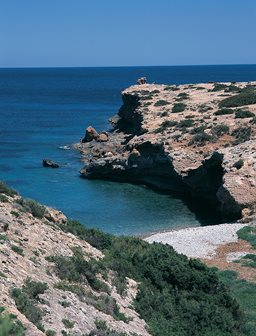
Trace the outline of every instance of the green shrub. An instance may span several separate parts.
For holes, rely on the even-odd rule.
[[[251,112],[247,110],[237,109],[235,112],[235,118],[246,118],[255,117],[254,113]]]
[[[233,84],[232,84],[228,86],[227,86],[225,90],[223,91],[226,92],[240,92],[243,90],[237,86]]]
[[[223,271],[218,273],[221,280],[232,294],[232,295],[236,300],[238,302],[244,313],[244,318],[243,316],[244,321],[242,325],[241,332],[237,335],[255,336],[256,324],[256,284],[251,282],[246,282],[248,281],[238,279],[236,272],[232,271]]]
[[[189,145],[193,145],[200,146],[204,145],[208,142],[213,142],[217,139],[215,137],[208,134],[203,131],[202,132],[195,134],[192,138],[189,143]]]
[[[7,197],[3,194],[0,194],[0,202],[7,203],[9,201]]]
[[[55,336],[56,334],[57,333],[53,330],[47,330],[45,334],[47,335],[45,336]]]
[[[189,94],[182,92],[183,93],[179,93],[177,96],[177,100],[180,101],[189,99]]]
[[[198,111],[201,113],[208,112],[206,111],[212,110],[212,107],[209,106],[205,104],[202,104],[198,106]]]
[[[18,246],[14,245],[11,245],[11,249],[18,254],[19,254],[23,256],[24,256],[24,253],[22,248]]]
[[[193,119],[186,119],[182,120],[178,123],[177,128],[181,129],[185,129],[189,127],[193,126],[194,122]]]
[[[75,322],[71,321],[67,319],[62,319],[62,323],[63,323],[65,327],[70,329],[74,327]]]
[[[34,281],[29,278],[28,277],[25,281],[23,288],[23,291],[32,299],[38,301],[39,299],[39,295],[44,293],[48,288],[48,287],[47,283],[39,282]]]
[[[30,321],[40,329],[41,327],[41,322],[43,315],[41,309],[37,307],[33,301],[29,298],[29,296],[20,289],[16,288],[14,288],[11,293],[12,298],[15,300],[15,303],[18,310],[27,317],[28,320]]]
[[[158,101],[153,105],[157,107],[168,105],[170,103],[168,101],[164,100],[160,100]]]
[[[0,234],[0,243],[2,241],[6,241],[8,239],[6,235],[4,234]]]
[[[62,306],[65,308],[72,306],[71,305],[71,303],[67,301],[63,300],[64,301],[59,301],[59,302],[61,305]]]
[[[227,108],[223,108],[219,110],[214,113],[216,115],[224,115],[233,114],[234,112],[234,110]]]
[[[251,136],[251,127],[239,127],[230,134],[236,138],[236,141],[235,139],[234,144],[239,144],[247,141],[250,140]]]
[[[256,104],[256,91],[253,87],[253,89],[249,88],[251,89],[246,88],[248,89],[243,89],[241,93],[225,99],[220,102],[219,105],[221,107],[237,107],[247,105]]]
[[[207,125],[200,125],[202,126],[197,126],[193,128],[190,130],[190,134],[196,134],[204,132],[204,131],[207,127]]]
[[[0,181],[0,194],[5,194],[12,197],[18,194],[15,190],[7,186],[4,182]]]
[[[177,113],[182,112],[186,109],[186,104],[182,103],[175,103],[173,106],[172,111],[173,113]]]
[[[95,229],[90,229],[81,224],[77,221],[73,220],[67,220],[69,221],[65,224],[60,226],[64,232],[69,232],[83,239],[89,243],[89,244],[98,249],[103,250],[109,247],[111,244],[113,238],[110,234],[104,233],[99,230]]]
[[[211,130],[212,134],[218,136],[222,136],[220,135],[227,134],[229,132],[229,128],[228,126],[223,124],[218,124],[220,125],[213,126]]]
[[[15,318],[17,317],[12,314],[2,313],[4,312],[4,308],[0,307],[2,308],[0,311],[0,335],[3,336],[25,336],[25,329],[20,321]]]
[[[251,226],[247,226],[242,228],[237,232],[237,234],[239,238],[247,241],[251,244],[254,249],[256,249],[256,227]]]
[[[45,213],[46,209],[45,207],[34,200],[28,199],[21,199],[19,203],[23,206],[26,211],[30,212],[33,216],[38,218],[41,219],[43,218]]]
[[[223,90],[227,89],[228,86],[224,84],[220,83],[214,83],[214,85],[213,89],[212,89],[208,91],[214,92]]]

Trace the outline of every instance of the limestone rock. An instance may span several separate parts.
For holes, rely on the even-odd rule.
[[[90,126],[86,128],[85,136],[82,140],[83,143],[90,142],[93,140],[97,140],[99,136],[98,132],[91,126]]]

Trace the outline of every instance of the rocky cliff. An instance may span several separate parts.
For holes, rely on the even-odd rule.
[[[113,274],[106,280],[100,278],[93,282],[83,279],[79,280],[71,262],[74,256],[81,267],[88,270],[89,266],[88,261],[95,262],[103,257],[102,253],[85,241],[70,233],[66,232],[67,218],[60,212],[54,209],[45,207],[32,200],[25,200],[6,187],[2,194],[2,186],[0,182],[0,261],[1,265],[0,274],[0,334],[4,336],[11,335],[24,335],[33,336],[46,335],[50,336],[67,335],[113,335],[117,336],[134,335],[149,335],[145,328],[145,323],[138,315],[132,306],[132,302],[137,293],[137,283],[129,278],[127,285],[127,291],[125,296],[120,296],[112,282]],[[10,314],[15,315],[24,327],[24,333],[8,333],[7,327],[1,324],[1,313],[3,309]],[[63,268],[61,272],[59,266]]]
[[[80,171],[83,177],[93,179],[105,179],[145,184],[159,190],[175,194],[188,199],[205,202],[212,206],[215,211],[221,214],[223,220],[247,218],[255,214],[256,195],[256,83],[209,83],[205,84],[173,86],[147,84],[133,86],[122,92],[123,104],[112,122],[114,129],[109,135],[107,141],[101,142],[94,140],[77,145],[83,156],[84,168]]]

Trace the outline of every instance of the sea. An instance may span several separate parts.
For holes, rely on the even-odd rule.
[[[94,227],[116,235],[147,235],[154,232],[197,226],[205,224],[201,216],[184,201],[171,196],[155,192],[144,186],[97,180],[87,180],[80,177],[79,171],[83,166],[79,152],[73,150],[70,146],[84,136],[86,127],[91,125],[99,131],[111,130],[108,119],[117,113],[122,103],[121,91],[131,85],[135,84],[138,78],[143,76],[147,77],[149,83],[170,84],[196,83],[214,81],[256,81],[256,65],[219,65],[217,66],[176,66],[154,67],[109,67],[87,68],[24,68],[0,69],[0,178],[14,188],[24,197],[34,199],[44,204],[60,209],[70,218],[78,220],[88,227]],[[41,161],[48,157],[61,165],[59,169],[44,168]]]

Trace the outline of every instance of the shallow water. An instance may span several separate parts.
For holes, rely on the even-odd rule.
[[[78,141],[84,134],[85,128],[91,124],[99,130],[109,129],[108,118],[117,112],[121,104],[120,91],[135,82],[138,77],[145,76],[152,82],[171,84],[191,83],[213,81],[247,81],[256,79],[256,66],[246,66],[158,67],[108,68],[5,69],[0,69],[0,178],[18,190],[23,196],[33,198],[45,204],[59,208],[69,216],[79,220],[89,226],[96,227],[115,234],[143,234],[161,230],[200,225],[195,216],[182,201],[166,195],[160,195],[144,187],[127,184],[102,181],[88,181],[79,177],[79,170],[82,166],[79,155],[76,151],[59,148]],[[61,169],[46,169],[41,166],[42,158],[49,158],[61,164]]]

